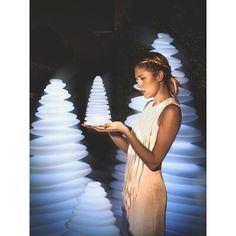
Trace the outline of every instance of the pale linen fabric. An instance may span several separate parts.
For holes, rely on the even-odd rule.
[[[123,202],[129,225],[130,232],[135,236],[165,236],[165,222],[166,200],[166,190],[162,175],[160,170],[154,172],[150,170],[136,154],[130,144],[129,146],[128,151],[128,158],[125,173],[123,195]],[[156,139],[159,127],[157,122],[159,116],[165,107],[171,104],[179,105],[174,98],[169,98],[155,106],[152,100],[146,107],[133,127],[132,132],[134,133],[144,146],[151,150],[153,149]]]

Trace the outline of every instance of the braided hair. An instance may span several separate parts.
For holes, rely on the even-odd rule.
[[[144,68],[150,72],[156,77],[161,70],[164,73],[163,80],[164,83],[167,87],[170,94],[178,101],[177,97],[179,90],[178,85],[179,87],[179,82],[172,76],[171,72],[171,68],[167,60],[162,54],[154,52],[149,52],[146,54],[135,63],[135,67],[139,67]]]

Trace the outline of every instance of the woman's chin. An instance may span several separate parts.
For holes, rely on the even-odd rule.
[[[146,94],[143,94],[144,97],[148,99],[148,98],[152,98]]]

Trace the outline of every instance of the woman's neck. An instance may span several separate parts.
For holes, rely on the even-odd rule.
[[[157,94],[153,97],[154,99],[154,104],[156,105],[171,97],[171,96],[167,88],[165,87],[162,88],[161,87]]]

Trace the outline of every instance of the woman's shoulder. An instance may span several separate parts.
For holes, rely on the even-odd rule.
[[[162,114],[163,112],[166,113],[164,112],[171,113],[180,113],[178,112],[182,113],[182,109],[180,104],[175,98],[171,97],[172,98],[167,99],[164,103],[162,107]]]
[[[170,114],[168,115],[172,114],[181,113],[181,108],[179,104],[177,103],[169,103],[171,104],[167,104],[164,108],[162,112],[162,114]]]
[[[162,120],[166,120],[167,122],[167,120],[171,121],[176,120],[180,120],[181,122],[182,116],[182,111],[180,105],[177,103],[171,103],[167,105],[166,105],[160,115],[159,119]]]
[[[182,117],[182,111],[180,105],[177,103],[171,103],[167,105],[166,105],[162,111],[159,117],[158,122],[159,124],[163,122],[169,122],[173,123],[178,122],[176,123],[181,123]]]

